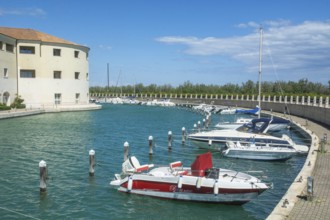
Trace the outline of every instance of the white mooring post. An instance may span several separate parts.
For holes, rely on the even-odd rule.
[[[182,143],[184,146],[185,142],[185,127],[182,127]]]
[[[169,131],[168,134],[168,149],[171,150],[172,148],[172,131]]]
[[[201,126],[201,122],[199,120],[197,123],[198,128],[198,132],[200,132]]]
[[[148,140],[149,142],[149,155],[152,155],[153,153],[153,136],[149,136]]]
[[[125,162],[128,158],[129,147],[129,143],[126,141],[124,144],[124,160]]]
[[[210,115],[207,115],[206,118],[206,129],[208,129],[210,122],[211,118],[210,120]]]
[[[40,173],[40,193],[45,193],[46,191],[46,184],[47,170],[47,166],[45,161],[43,160],[42,159],[39,163]]]
[[[95,151],[91,149],[89,152],[89,165],[90,163],[89,172],[89,176],[94,176],[94,173],[95,169],[94,171],[95,163]]]

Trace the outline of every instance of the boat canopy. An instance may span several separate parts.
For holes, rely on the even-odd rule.
[[[290,123],[290,121],[285,119],[275,117],[273,118],[257,118],[253,119],[248,123],[245,124],[241,126],[236,129],[238,131],[252,133],[265,133],[268,131],[269,125],[270,124],[286,124]]]
[[[252,133],[264,133],[268,127],[271,122],[272,119],[266,118],[258,118],[254,119],[248,123],[243,125],[235,130],[245,132]]]
[[[202,177],[205,176],[205,172],[207,169],[211,169],[213,166],[212,160],[212,156],[211,152],[206,152],[208,153],[201,154],[197,156],[195,160],[191,165],[191,171],[193,176],[198,176]]]
[[[248,114],[257,115],[259,113],[260,109],[259,105],[258,107],[257,105],[256,108],[252,109],[236,109],[236,112],[234,113],[239,114]]]

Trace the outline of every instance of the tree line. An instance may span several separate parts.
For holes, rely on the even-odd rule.
[[[98,86],[90,87],[90,93],[109,93],[126,94],[143,93],[154,94],[158,93],[175,94],[238,94],[257,95],[259,83],[249,80],[240,85],[236,84],[228,83],[224,85],[217,85],[193,84],[189,81],[184,82],[183,84],[175,87],[169,84],[161,85],[151,84],[146,86],[141,83],[134,85],[116,86],[102,87]],[[261,90],[263,95],[308,95],[313,96],[330,95],[330,80],[325,84],[317,82],[312,82],[305,79],[301,79],[296,82],[292,81],[284,82],[286,81],[270,82],[266,81],[261,83]]]

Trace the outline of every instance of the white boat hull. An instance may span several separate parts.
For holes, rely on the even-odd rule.
[[[138,190],[132,189],[129,193],[147,196],[169,199],[177,200],[192,201],[198,202],[215,203],[238,204],[243,204],[248,202],[255,198],[260,194],[256,192],[247,193],[227,194],[204,194],[198,193],[176,192],[166,192],[147,190]],[[120,187],[117,191],[123,192],[127,192],[127,188]]]
[[[233,158],[247,159],[254,160],[269,160],[273,161],[286,160],[290,159],[292,156],[296,154],[296,152],[294,151],[269,151],[245,150],[227,149],[226,151],[225,149],[223,156]]]

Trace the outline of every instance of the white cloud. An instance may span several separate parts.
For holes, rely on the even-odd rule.
[[[101,45],[103,44],[99,45],[100,50],[101,49],[110,50],[113,48],[111,46]]]
[[[329,78],[329,72],[330,48],[330,22],[310,21],[306,21],[297,25],[292,25],[288,20],[280,20],[276,21],[265,21],[263,25],[264,26],[263,45],[263,69],[272,68],[276,65],[278,71],[289,71],[309,73],[308,71],[318,72]],[[211,56],[218,55],[228,57],[244,64],[247,71],[256,71],[258,67],[259,53],[259,40],[260,36],[256,28],[259,28],[260,25],[255,22],[250,22],[246,24],[241,24],[237,27],[254,27],[252,33],[244,36],[225,38],[210,37],[202,38],[192,37],[194,36],[185,37],[167,36],[156,39],[158,41],[167,44],[185,45],[185,47],[182,53],[195,56]]]
[[[46,15],[46,13],[43,9],[39,8],[26,8],[12,9],[8,9],[0,8],[0,16],[14,15],[15,16],[42,16]]]

